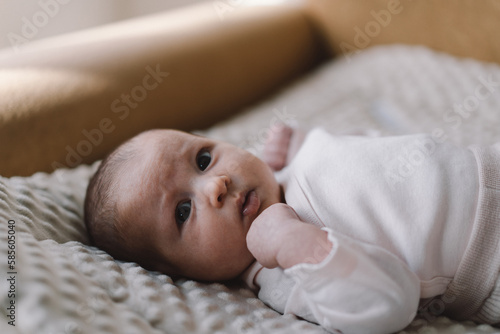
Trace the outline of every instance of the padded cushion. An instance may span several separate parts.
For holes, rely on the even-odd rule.
[[[362,0],[358,1],[342,0],[309,0],[310,11],[328,40],[333,53],[350,56],[351,52],[356,52],[375,45],[397,43],[418,44],[459,56],[500,63],[500,41],[497,33],[500,29],[500,2],[496,0],[483,1],[453,0],[442,0],[438,1],[428,0],[413,1],[409,0]]]

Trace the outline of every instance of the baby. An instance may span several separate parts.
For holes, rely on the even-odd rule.
[[[333,136],[318,128],[305,136],[285,126],[275,128],[261,160],[241,148],[222,142],[174,130],[153,130],[142,133],[121,145],[104,160],[89,184],[85,204],[85,219],[92,242],[118,259],[137,262],[147,268],[171,275],[209,281],[241,278],[270,306],[283,313],[290,313],[319,324],[331,332],[356,333],[388,333],[403,329],[413,320],[418,310],[493,324],[500,322],[500,284],[496,284],[500,263],[498,239],[500,232],[500,153],[497,146],[465,149],[446,143],[441,136],[424,135],[372,138],[356,136]]]

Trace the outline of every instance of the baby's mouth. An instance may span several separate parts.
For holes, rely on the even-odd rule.
[[[241,211],[243,216],[252,216],[256,215],[259,209],[260,205],[260,200],[255,191],[256,190],[251,190],[245,194],[244,200],[242,204]]]

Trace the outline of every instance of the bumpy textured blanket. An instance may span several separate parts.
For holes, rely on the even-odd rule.
[[[116,261],[106,253],[89,245],[82,217],[82,205],[87,182],[97,164],[69,170],[58,170],[51,174],[38,173],[30,177],[0,178],[0,314],[0,333],[270,333],[325,333],[320,327],[289,315],[281,315],[265,305],[240,283],[222,284],[208,284],[187,280],[174,281],[166,275],[147,271],[135,264]],[[369,49],[349,58],[340,57],[324,65],[265,101],[221,124],[200,133],[218,139],[226,140],[259,154],[273,124],[278,120],[307,129],[319,125],[335,133],[351,132],[357,130],[375,130],[383,135],[425,132],[434,132],[447,136],[448,140],[461,144],[488,144],[500,140],[500,66],[467,59],[456,58],[420,47],[400,46],[387,46]],[[491,333],[500,331],[490,326],[456,322],[441,316],[437,309],[433,314],[420,315],[404,332],[411,333]]]

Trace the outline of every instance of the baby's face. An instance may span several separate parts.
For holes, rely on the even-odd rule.
[[[201,280],[223,280],[233,278],[243,272],[254,260],[246,245],[246,235],[254,219],[266,208],[280,201],[280,188],[270,168],[262,161],[245,150],[229,144],[173,130],[157,130],[140,136],[137,143],[139,152],[126,175],[120,182],[118,208],[134,223],[124,227],[133,242],[148,243],[165,261],[157,265],[159,270]]]

